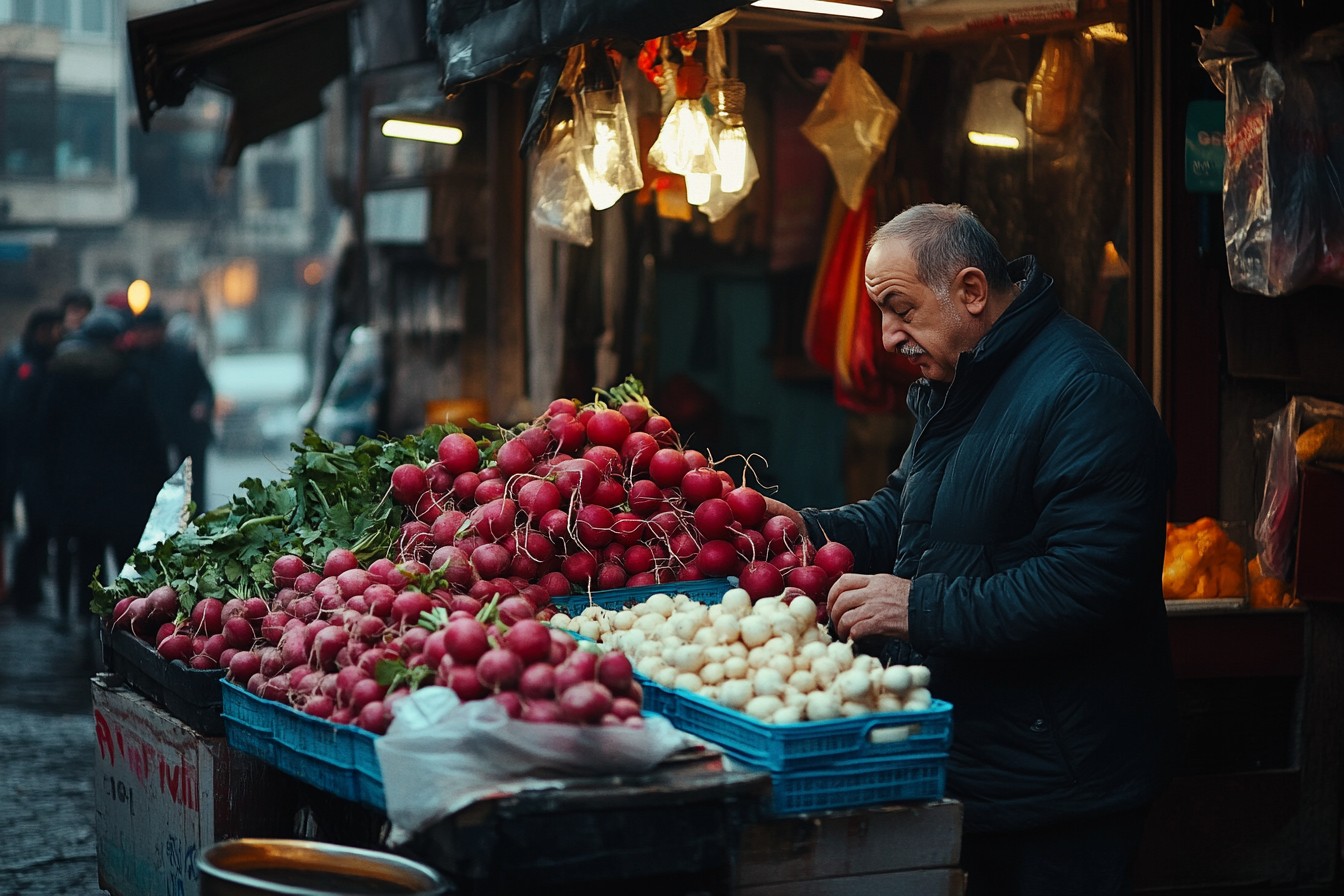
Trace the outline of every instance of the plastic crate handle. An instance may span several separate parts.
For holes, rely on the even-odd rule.
[[[919,733],[922,720],[886,720],[878,721],[871,721],[864,726],[862,741],[866,748],[869,744],[879,746],[907,741],[912,735]]]

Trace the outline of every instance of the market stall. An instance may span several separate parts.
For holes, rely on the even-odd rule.
[[[357,161],[340,181],[364,219],[370,282],[342,312],[387,326],[399,364],[388,404],[390,431],[415,434],[449,390],[496,422],[556,415],[545,400],[638,370],[694,448],[716,458],[769,457],[753,471],[795,501],[825,506],[872,493],[908,438],[898,396],[911,375],[878,347],[856,269],[874,222],[923,197],[963,201],[978,209],[1011,254],[1037,252],[1059,279],[1071,312],[1110,339],[1149,386],[1176,442],[1179,472],[1171,504],[1169,620],[1181,715],[1181,757],[1144,845],[1139,884],[1149,888],[1328,881],[1337,874],[1341,730],[1330,695],[1340,656],[1337,471],[1317,463],[1292,467],[1301,503],[1277,517],[1296,535],[1294,564],[1269,562],[1255,527],[1264,459],[1251,445],[1251,422],[1299,393],[1338,393],[1337,296],[1315,293],[1307,315],[1232,292],[1212,194],[1222,192],[1220,155],[1197,158],[1185,173],[1162,135],[1188,130],[1193,145],[1222,147],[1223,132],[1201,128],[1184,104],[1213,90],[1189,43],[1226,11],[1095,2],[1034,5],[1035,14],[921,22],[917,33],[886,3],[868,25],[750,10],[715,23],[725,4],[667,7],[650,34],[636,4],[598,4],[554,33],[538,30],[526,2],[475,8],[431,4],[435,59],[370,71],[348,89]],[[702,766],[713,786],[705,823],[734,848],[699,851],[701,884],[789,892],[807,881],[882,874],[956,893],[957,809],[931,788],[910,799],[897,779],[862,808],[840,804],[779,813],[780,768],[737,779]],[[311,441],[288,488],[264,489],[202,525],[222,527],[177,556],[238,549],[227,576],[183,564],[178,599],[206,597],[247,577],[272,599],[283,590],[257,542],[293,536],[311,567],[337,545],[321,523],[343,519],[347,544],[409,512],[384,552],[457,530],[468,517],[419,518],[458,484],[412,482],[398,501],[377,502],[399,465],[444,463],[433,438],[352,450]],[[388,806],[363,800],[357,763],[324,791],[302,761],[317,754],[253,726],[251,748],[308,788],[304,804],[332,838],[356,815],[379,832]],[[723,706],[700,670],[645,666],[633,655],[645,711],[683,722],[733,766],[732,734],[712,726]],[[478,885],[491,873],[458,865],[459,842],[493,831],[496,821],[543,824],[559,802],[516,794],[470,808],[471,832],[440,821],[427,855]],[[390,148],[373,127],[411,102],[423,116],[485,134],[452,150]],[[584,594],[648,587],[642,560],[613,571],[607,542],[580,577]],[[577,581],[567,574],[565,590],[545,597],[590,642],[631,628],[569,604]],[[883,862],[876,838],[897,828],[928,847]],[[512,464],[501,430],[472,428],[496,466]],[[620,529],[615,504],[572,527]],[[663,785],[642,781],[614,799],[644,802]],[[378,488],[343,489],[354,472],[387,477]],[[733,459],[715,465],[741,485],[749,471]],[[792,707],[768,704],[773,725],[822,724],[775,715]],[[727,582],[693,601],[709,608],[727,594]],[[1319,24],[1309,3],[1279,15]],[[666,540],[667,569],[691,556]],[[639,536],[620,553],[627,561],[652,544]],[[707,555],[703,571],[744,576]],[[636,595],[624,593],[609,610],[634,612]],[[413,220],[413,245],[388,221]],[[512,550],[544,565],[525,537]],[[175,641],[183,666],[200,655]],[[129,646],[121,670],[135,684]],[[914,769],[936,776],[936,760]]]
[[[332,842],[417,856],[464,892],[505,892],[543,882],[560,892],[603,883],[669,892],[838,885],[854,874],[876,874],[932,892],[957,892],[957,804],[942,799],[952,706],[935,699],[926,667],[882,664],[834,638],[823,625],[825,589],[853,560],[838,542],[813,550],[785,518],[767,516],[761,494],[689,448],[631,379],[588,402],[557,398],[540,418],[507,426],[477,421],[482,437],[439,423],[412,437],[337,445],[310,433],[283,480],[253,485],[228,505],[187,519],[182,481],[167,482],[145,538],[115,583],[99,592],[109,674],[94,683],[100,730],[100,855],[105,883],[117,894],[138,892],[146,874],[191,882],[189,857],[226,838],[270,836],[298,817]],[[809,851],[825,847],[828,828],[872,814],[873,834],[930,821],[917,850],[900,859],[855,841],[853,862],[820,861],[787,883],[771,872],[764,831],[786,818],[815,819]]]

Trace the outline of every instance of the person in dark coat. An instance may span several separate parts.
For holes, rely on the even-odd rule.
[[[883,346],[910,358],[923,373],[906,398],[916,421],[911,442],[885,487],[865,501],[829,510],[794,510],[772,498],[769,510],[790,515],[817,545],[831,538],[852,548],[856,566],[830,589],[827,608],[836,633],[869,652],[929,666],[933,696],[951,702],[953,738],[947,765],[947,794],[965,803],[962,861],[970,894],[1125,894],[1147,809],[1167,777],[1174,716],[1171,665],[1160,580],[1173,452],[1151,398],[1126,362],[1101,336],[1062,310],[1053,282],[1029,255],[1008,264],[991,235],[965,206],[929,204],[908,209],[876,231],[866,263],[865,284],[881,315]]]
[[[23,614],[35,612],[41,604],[42,578],[48,567],[50,532],[49,518],[50,498],[41,458],[47,448],[34,437],[31,425],[38,414],[48,364],[62,335],[62,312],[53,308],[39,308],[28,316],[21,339],[6,352],[0,370],[0,436],[3,440],[4,522],[6,531],[13,525],[12,512],[17,497],[23,509],[24,531],[16,538],[13,554],[12,601],[16,610]]]
[[[120,343],[125,333],[121,314],[102,305],[91,312],[77,331],[60,344],[48,367],[49,383],[44,393],[38,429],[44,446],[45,474],[52,488],[52,521],[55,537],[73,544],[72,561],[77,609],[83,613],[87,609],[95,570],[101,568],[104,580],[111,581],[137,544],[158,493],[169,472],[165,443],[143,376],[130,364]],[[69,628],[70,608],[68,570],[58,569],[57,581],[60,619]]]
[[[184,458],[191,457],[192,497],[198,512],[205,510],[206,454],[212,431],[211,427],[214,405],[214,390],[198,354],[192,346],[166,338],[167,322],[163,310],[151,304],[135,318],[131,326],[131,360],[147,384],[170,454],[170,466],[175,469]]]

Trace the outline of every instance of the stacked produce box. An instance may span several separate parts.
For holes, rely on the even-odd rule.
[[[650,406],[637,382],[631,380],[587,403],[558,398],[539,418],[509,427],[478,424],[477,436],[445,425],[399,440],[366,439],[340,446],[308,433],[285,479],[270,484],[249,479],[242,495],[129,561],[133,571],[97,597],[112,639],[138,638],[166,664],[226,681],[219,701],[230,742],[337,794],[378,806],[382,800],[370,742],[388,729],[397,701],[424,685],[450,687],[461,700],[496,700],[512,717],[542,723],[640,726],[646,710],[659,712],[744,762],[782,773],[843,760],[836,776],[815,783],[812,771],[776,778],[777,812],[940,796],[950,708],[931,699],[923,667],[885,667],[826,636],[823,596],[853,558],[841,544],[811,545],[788,517],[767,515],[765,498],[695,449],[684,448],[672,423]],[[824,725],[840,726],[844,749],[776,759],[794,728],[829,736]],[[898,753],[904,786],[873,785]],[[786,792],[797,786],[843,795],[794,799]],[[651,648],[655,614],[663,628],[657,653]]]

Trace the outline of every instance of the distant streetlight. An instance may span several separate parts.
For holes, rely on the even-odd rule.
[[[128,306],[133,313],[138,316],[148,307],[151,297],[151,287],[144,279],[136,279],[128,286],[126,294]]]

